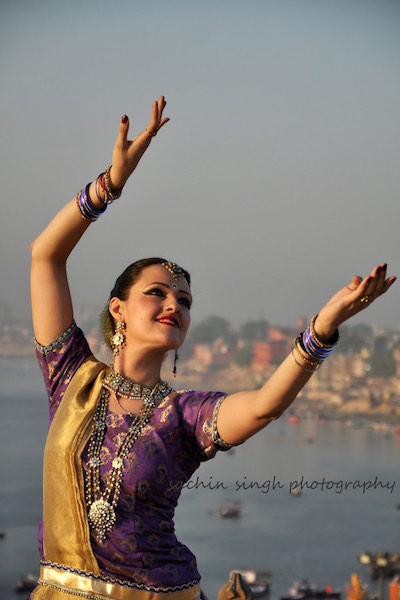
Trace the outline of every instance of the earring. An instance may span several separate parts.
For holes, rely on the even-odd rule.
[[[117,356],[120,350],[125,344],[125,339],[124,330],[126,326],[125,321],[118,321],[116,325],[116,329],[115,333],[111,339],[111,343],[113,356]]]
[[[177,369],[177,362],[179,358],[179,356],[177,350],[175,350],[174,361],[173,369],[173,373],[174,377],[176,377]]]

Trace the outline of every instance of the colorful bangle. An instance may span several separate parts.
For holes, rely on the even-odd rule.
[[[319,347],[321,346],[316,345],[311,333],[309,326],[305,332],[304,332],[302,337],[303,345],[307,353],[313,357],[319,360],[325,360],[333,350],[335,348],[326,349]]]
[[[333,335],[327,343],[323,342],[317,335],[315,331],[315,322],[319,314],[315,314],[311,319],[309,328],[313,339],[316,344],[322,348],[327,349],[333,349],[337,343],[339,339],[339,333],[337,329]]]
[[[320,359],[313,360],[314,357],[312,358],[303,347],[301,340],[301,333],[294,341],[292,351],[298,355],[301,360],[308,364],[316,370],[321,366],[322,362]],[[307,356],[304,355],[307,354]]]
[[[107,205],[100,209],[96,208],[90,201],[89,192],[91,182],[89,182],[86,187],[77,193],[76,199],[77,205],[83,218],[90,221],[94,221],[107,209]]]
[[[99,176],[94,182],[95,191],[96,195],[97,198],[102,205],[105,205],[105,201],[104,198],[101,197],[98,190],[99,180]],[[103,190],[105,189],[103,188],[102,188]]]
[[[292,357],[295,363],[303,370],[307,372],[313,373],[314,372],[320,368],[320,363],[317,367],[313,368],[308,368],[297,361],[294,353],[294,349],[293,347],[291,354]]]
[[[116,189],[112,187],[110,176],[110,173],[112,165],[110,165],[107,169],[104,174],[104,184],[105,198],[104,202],[107,204],[111,203],[120,197],[122,193],[123,187]]]
[[[312,318],[309,326],[304,333],[300,334],[300,338],[299,343],[303,351],[313,358],[319,361],[324,361],[331,353],[334,349],[339,338],[339,334],[337,330],[328,343],[323,342],[316,334],[314,325],[318,314]]]

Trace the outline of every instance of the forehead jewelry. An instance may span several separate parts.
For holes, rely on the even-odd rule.
[[[175,281],[179,280],[179,279],[184,277],[184,270],[175,263],[170,261],[162,263],[161,263],[169,272],[172,276]]]

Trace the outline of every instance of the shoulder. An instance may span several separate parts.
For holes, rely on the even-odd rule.
[[[212,457],[218,449],[227,449],[231,446],[219,437],[217,427],[217,417],[219,408],[226,396],[225,392],[215,391],[178,390],[176,393],[175,401],[179,411],[183,426],[187,432],[194,436],[208,458]]]

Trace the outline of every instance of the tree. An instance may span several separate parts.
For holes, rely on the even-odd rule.
[[[231,331],[229,322],[224,318],[213,315],[208,317],[196,325],[192,327],[190,334],[191,341],[195,343],[211,343],[218,338],[222,338],[226,342],[233,342],[234,337]]]
[[[243,340],[250,342],[260,340],[266,340],[268,332],[269,326],[268,322],[263,319],[255,321],[253,320],[245,322],[240,329],[240,335]]]
[[[252,344],[250,343],[246,343],[245,345],[240,348],[237,352],[235,359],[235,363],[240,366],[245,367],[250,366],[252,359],[253,353]]]
[[[386,377],[394,375],[396,371],[396,363],[394,358],[393,349],[385,336],[380,336],[376,338],[375,337],[373,350],[370,361],[371,367],[371,374],[375,377]]]

